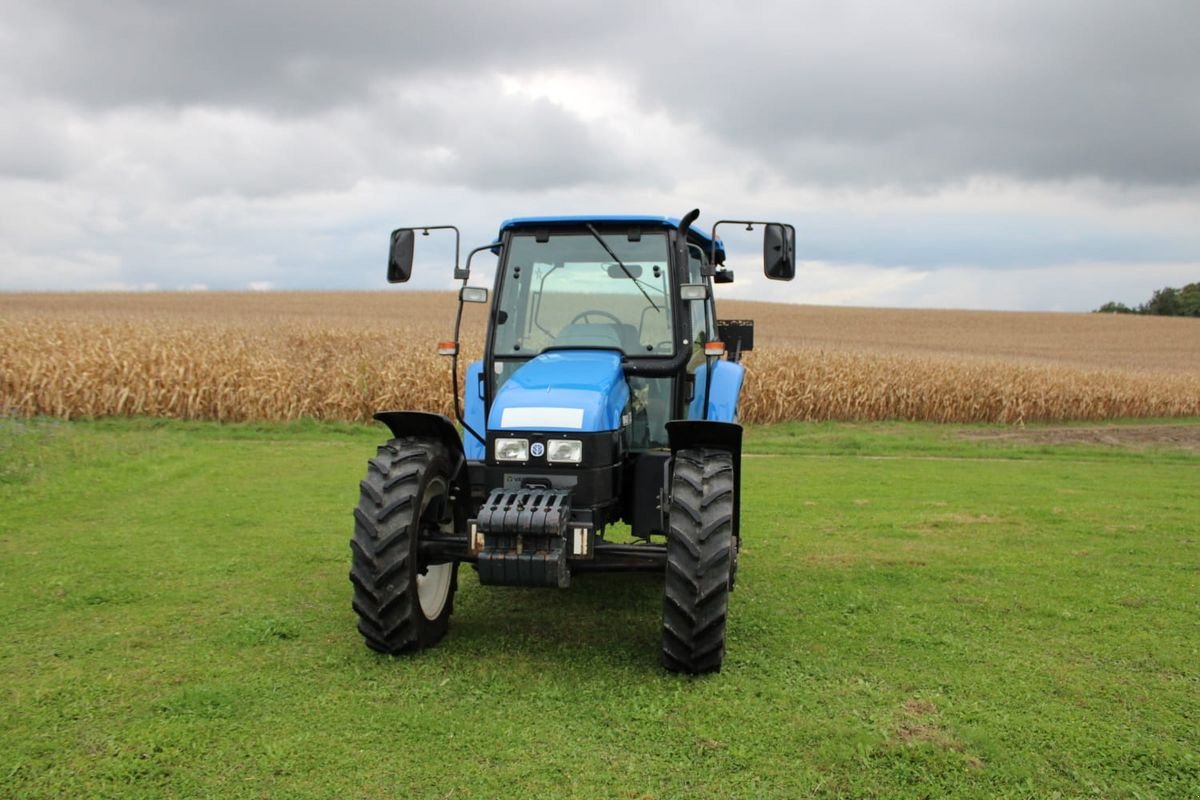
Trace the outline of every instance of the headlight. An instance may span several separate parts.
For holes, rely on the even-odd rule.
[[[582,459],[582,442],[578,440],[570,440],[550,439],[547,443],[547,461],[553,463],[580,463]]]
[[[529,457],[529,443],[527,439],[521,438],[496,438],[495,443],[495,458],[499,461],[527,461]]]

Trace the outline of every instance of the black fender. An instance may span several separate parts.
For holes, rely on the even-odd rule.
[[[457,429],[452,421],[444,415],[417,411],[382,411],[373,415],[374,419],[387,425],[394,438],[412,437],[437,441],[444,445],[450,457],[451,469],[451,480],[456,501],[456,532],[465,532],[467,519],[471,516],[469,483],[464,448]]]
[[[740,505],[741,483],[742,426],[738,424],[711,420],[675,420],[665,423],[672,457],[679,450],[695,448],[705,448],[723,450],[729,452],[732,458],[735,473],[734,482],[733,537],[740,537]]]

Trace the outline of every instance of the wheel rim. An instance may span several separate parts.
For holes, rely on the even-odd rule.
[[[416,581],[419,601],[423,615],[430,620],[436,619],[441,613],[449,596],[452,574],[452,565],[447,563],[427,567],[425,574],[418,574]]]
[[[441,614],[449,597],[453,574],[453,564],[446,563],[426,566],[416,575],[417,596],[422,613],[427,620],[437,619]],[[453,532],[453,518],[448,502],[448,488],[446,483],[441,477],[429,481],[422,503],[421,515],[422,529],[435,528],[442,532]]]

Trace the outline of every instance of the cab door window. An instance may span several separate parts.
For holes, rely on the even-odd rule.
[[[704,301],[691,301],[687,302],[691,325],[691,334],[690,345],[692,352],[687,368],[689,373],[693,373],[698,366],[704,363],[703,344],[712,340],[713,315],[711,308],[711,298]],[[700,248],[694,245],[688,245],[688,283],[698,284],[706,282],[702,272],[702,257]]]

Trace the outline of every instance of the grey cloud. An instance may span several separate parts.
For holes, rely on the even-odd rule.
[[[57,180],[66,177],[77,165],[70,139],[64,128],[62,115],[52,109],[0,102],[0,176],[9,178],[39,180]]]
[[[500,97],[496,82],[460,83],[418,97],[396,92],[376,96],[361,109],[334,109],[292,120],[232,109],[207,108],[163,109],[129,108],[97,115],[75,112],[13,114],[0,120],[0,176],[70,181],[78,187],[120,186],[123,192],[149,200],[178,202],[198,197],[230,195],[252,198],[280,197],[298,193],[344,191],[363,180],[422,180],[429,183],[492,190],[536,191],[588,184],[614,185],[651,180],[661,186],[668,180],[653,163],[626,149],[612,147],[603,122],[588,124],[549,101],[520,96]]]
[[[17,0],[3,24],[6,38],[21,45],[0,52],[0,66],[29,92],[96,109],[130,105],[232,107],[288,117],[318,116],[334,108],[365,108],[389,85],[437,88],[503,71],[602,69],[638,85],[641,108],[627,109],[631,118],[652,108],[703,126],[736,149],[772,165],[791,181],[929,188],[970,175],[1006,175],[1028,180],[1057,180],[1093,176],[1117,183],[1179,185],[1200,183],[1200,55],[1200,6],[1191,0],[1124,3],[1014,1],[1000,4],[966,4],[944,0],[920,4],[775,2],[751,6],[664,4],[652,14],[631,2],[579,6],[543,0],[503,3],[397,3],[375,0],[340,7],[323,2],[161,2],[122,0],[104,3]],[[523,169],[504,170],[495,158],[463,156],[457,178],[483,186],[527,175]],[[546,114],[528,113],[530,125],[509,130],[541,146]],[[579,176],[564,164],[556,170],[564,180]]]
[[[442,126],[434,132],[426,131],[425,146],[441,141],[448,158],[422,170],[429,179],[486,190],[535,191],[592,184],[613,186],[640,181],[661,183],[666,179],[654,164],[639,158],[637,154],[606,147],[603,125],[590,126],[548,101],[507,98],[503,101],[481,106],[457,119],[444,118]]]
[[[377,285],[386,231],[402,222],[462,222],[465,242],[486,243],[501,215],[570,212],[678,212],[699,204],[707,214],[776,213],[798,223],[803,258],[935,275],[967,267],[997,271],[1084,260],[1187,264],[1200,252],[1194,221],[1200,195],[1200,6],[1193,1],[961,3],[806,2],[577,5],[545,0],[498,3],[264,2],[0,0],[0,230],[5,270],[36,270],[16,279],[0,273],[0,285],[242,285],[252,279],[288,286]],[[562,78],[558,90],[581,76],[600,83],[598,115],[536,95],[539,72]],[[1043,198],[1028,211],[989,186],[1017,186]],[[440,262],[421,278],[441,287],[448,272]],[[633,100],[611,108],[625,89]]]
[[[56,0],[17,0],[3,28],[23,46],[0,56],[5,70],[36,90],[93,108],[129,104],[250,106],[292,114],[354,103],[368,94],[376,82],[402,76],[411,81],[477,72],[479,68],[504,69],[569,60],[578,63],[581,54],[593,53],[597,62],[613,54],[603,43],[606,35],[617,36],[627,15],[619,2],[588,7],[536,0],[513,3],[399,3],[377,0],[340,5],[317,0],[270,1],[156,2],[152,0],[114,0],[102,4]]]
[[[929,212],[917,215],[901,213],[869,217],[832,213],[806,214],[797,227],[800,257],[818,260],[836,260],[885,266],[917,266],[935,270],[970,265],[999,271],[1032,267],[1044,263],[1066,263],[1109,260],[1143,264],[1183,262],[1200,253],[1200,234],[1189,232],[1166,236],[1141,230],[1123,230],[1098,222],[1039,214],[993,213],[986,214]]]
[[[725,48],[736,60],[697,56],[682,65],[666,54],[643,77],[642,97],[678,115],[702,121],[729,141],[781,166],[795,180],[828,183],[934,185],[968,175],[1003,174],[1031,180],[1054,180],[1093,176],[1114,182],[1186,184],[1200,182],[1200,53],[1200,6],[1193,2],[1099,3],[1081,1],[1064,3],[1007,3],[994,8],[962,3],[894,4],[848,3],[810,15],[781,15],[769,25],[739,25],[727,18]],[[711,103],[694,96],[662,93],[652,74],[685,67]]]

